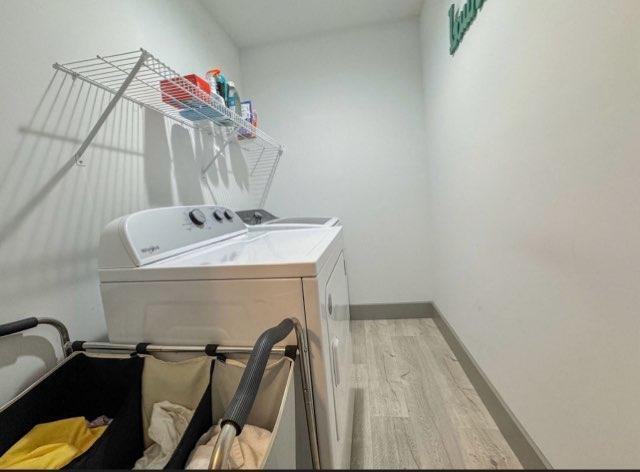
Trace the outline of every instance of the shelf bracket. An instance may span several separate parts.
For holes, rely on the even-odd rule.
[[[143,50],[138,60],[113,97],[107,105],[95,124],[83,142],[73,156],[77,165],[84,166],[85,164],[82,158],[84,153],[95,137],[120,99],[123,95],[147,59],[148,53]]]
[[[234,132],[235,134],[235,127],[231,133],[229,138],[225,139],[221,146],[216,150],[215,149],[214,155],[211,159],[206,166],[203,167],[201,173],[203,178],[205,177],[207,172],[216,161],[216,160],[223,155],[230,143],[235,141]]]
[[[257,159],[250,173],[250,176],[253,176],[254,173],[264,154],[265,148],[266,147],[262,147],[260,154]]]

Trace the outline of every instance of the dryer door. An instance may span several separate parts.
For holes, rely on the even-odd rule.
[[[335,440],[339,443],[350,443],[352,422],[347,420],[353,411],[352,372],[352,350],[350,326],[349,299],[345,264],[343,255],[341,254],[326,285],[325,296],[325,314],[329,349],[330,369],[332,380],[335,420]]]

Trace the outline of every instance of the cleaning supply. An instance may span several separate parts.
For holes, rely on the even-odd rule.
[[[228,83],[226,77],[221,73],[220,69],[212,69],[207,72],[206,76],[212,77],[215,84],[215,89],[218,95],[223,99],[225,103],[228,103],[229,91]]]
[[[180,115],[187,120],[195,122],[210,120],[221,125],[227,125],[229,121],[224,111],[226,104],[224,99],[219,93],[217,80],[220,75],[223,82],[227,82],[217,69],[212,69],[205,74],[205,78],[209,86],[210,94],[208,102],[211,106],[207,106],[201,103],[186,110],[181,111]]]
[[[220,75],[220,71],[217,69],[211,69],[205,73],[205,78],[210,86],[212,98],[215,96],[222,99],[223,103],[225,98],[222,98],[218,91],[217,76]]]
[[[33,428],[0,457],[0,469],[58,469],[68,464],[74,459],[87,451],[104,432],[108,426],[102,426],[90,427],[88,421],[83,417],[74,417],[37,425]]]
[[[211,91],[209,99],[210,106],[199,104],[190,108],[191,109],[181,111],[180,115],[184,118],[194,122],[210,120],[222,126],[231,126],[234,124],[233,120],[229,119],[223,108],[228,106],[229,93],[230,87],[228,86],[234,82],[228,82],[219,69],[211,69],[204,75]]]
[[[241,117],[247,121],[251,122],[251,117],[253,109],[252,101],[248,100],[241,102]]]
[[[212,119],[217,123],[223,125],[227,125],[232,124],[232,122],[224,111],[226,105],[224,101],[221,96],[216,93],[211,95],[212,109]]]
[[[257,114],[253,108],[252,101],[248,100],[241,102],[241,115],[244,120],[250,123],[254,126],[257,126]],[[248,128],[240,128],[238,132],[238,139],[248,139],[255,138],[255,134],[252,129],[247,127]]]
[[[240,115],[242,114],[241,103],[240,97],[234,82],[229,80],[228,85],[228,95],[227,104],[228,108],[235,112],[236,114]]]

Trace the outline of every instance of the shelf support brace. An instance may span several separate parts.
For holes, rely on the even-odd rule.
[[[122,96],[133,80],[148,57],[148,53],[143,50],[138,60],[120,87],[106,107],[101,115],[83,142],[73,156],[77,165],[84,166],[84,161],[82,160],[82,156],[95,137]]]
[[[264,208],[266,201],[277,167],[279,163],[280,158],[284,152],[284,147],[280,146],[277,153],[276,159],[272,168],[266,185],[264,190],[259,204],[259,208]]]
[[[226,138],[218,149],[214,151],[214,155],[205,167],[202,168],[201,173],[203,179],[206,175],[206,174],[211,167],[217,160],[219,157],[223,156],[226,150],[230,143],[232,143],[235,139],[233,133],[235,133],[235,128],[231,133],[230,137]]]

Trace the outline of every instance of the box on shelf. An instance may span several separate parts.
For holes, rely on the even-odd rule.
[[[190,74],[182,77],[177,77],[173,79],[167,79],[160,81],[160,87],[162,94],[162,101],[178,109],[183,109],[189,107],[198,107],[203,106],[203,102],[210,103],[211,88],[208,82],[195,74]]]
[[[257,126],[257,115],[253,109],[252,102],[250,101],[242,101],[241,104],[241,115],[243,119],[250,123],[254,126]],[[253,128],[240,128],[238,131],[238,135],[239,139],[248,139],[255,138],[256,136],[252,129]]]

